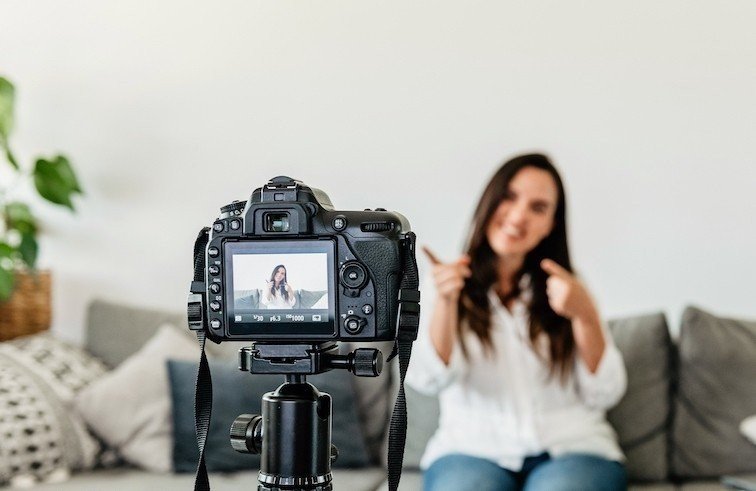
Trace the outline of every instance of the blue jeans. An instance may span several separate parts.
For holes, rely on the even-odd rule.
[[[545,453],[540,455],[526,458],[520,471],[516,472],[503,468],[492,462],[481,458],[459,454],[447,455],[435,461],[424,473],[424,491],[604,491],[627,490],[626,470],[622,464],[593,455],[583,454],[568,454],[553,458]]]

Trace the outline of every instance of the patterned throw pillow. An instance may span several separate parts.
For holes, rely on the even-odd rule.
[[[93,468],[100,446],[89,434],[83,421],[70,407],[74,394],[107,371],[104,365],[79,349],[45,333],[0,343],[0,484],[11,482],[19,484],[37,481],[64,479],[72,470]]]

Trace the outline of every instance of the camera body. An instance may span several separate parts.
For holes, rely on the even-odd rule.
[[[204,282],[194,281],[189,300],[189,322],[192,329],[204,329],[212,341],[250,341],[285,344],[336,341],[382,341],[395,339],[400,285],[407,252],[402,243],[410,229],[408,221],[400,214],[382,209],[358,211],[336,211],[325,193],[286,176],[278,176],[254,191],[246,203],[237,201],[222,207],[220,216],[212,225],[205,251]]]

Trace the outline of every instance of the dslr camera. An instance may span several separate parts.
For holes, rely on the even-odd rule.
[[[407,219],[398,213],[379,208],[361,211],[336,211],[326,193],[285,176],[278,176],[254,191],[247,202],[235,201],[221,208],[220,217],[212,224],[205,252],[203,285],[193,284],[189,301],[190,329],[204,329],[211,341],[247,341],[283,343],[312,343],[332,341],[386,341],[395,339],[400,285],[406,253],[403,243],[410,228]]]
[[[251,345],[239,349],[239,369],[254,374],[284,374],[285,383],[262,397],[261,414],[241,414],[230,427],[231,447],[242,453],[261,453],[258,491],[332,491],[331,463],[338,457],[338,451],[331,443],[331,398],[306,381],[306,376],[344,368],[358,376],[374,377],[382,373],[383,357],[379,349],[359,348],[348,354],[339,354],[338,341],[395,341],[391,357],[399,357],[400,388],[389,433],[389,488],[394,491],[398,488],[406,430],[406,407],[402,385],[417,332],[420,308],[414,234],[410,230],[408,221],[401,214],[380,209],[359,211],[336,211],[326,193],[283,175],[255,190],[247,202],[235,201],[221,208],[220,215],[210,228],[203,228],[195,242],[193,279],[188,300],[189,328],[197,332],[203,350],[198,373],[195,411],[200,455],[194,489],[209,490],[204,453],[212,406],[211,376],[204,350],[206,338],[218,343],[225,341],[251,341]]]

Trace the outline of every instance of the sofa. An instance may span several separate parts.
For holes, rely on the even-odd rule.
[[[319,304],[324,304],[324,308],[327,308],[327,291],[323,290],[313,291],[301,289],[294,290],[295,302],[292,309],[307,309],[314,308]],[[261,289],[252,289],[250,290],[238,290],[234,291],[234,305],[235,309],[259,310],[260,306],[260,301]]]
[[[756,413],[756,322],[723,319],[691,306],[684,311],[678,339],[673,343],[664,315],[659,313],[609,321],[609,326],[624,357],[628,373],[628,393],[608,415],[626,455],[631,490],[725,490],[719,478],[729,474],[756,481],[756,446],[739,431],[740,421]],[[193,409],[177,402],[191,395],[194,383],[187,383],[186,372],[194,372],[199,354],[182,314],[152,310],[97,300],[89,305],[82,356],[91,357],[84,362],[67,362],[65,371],[55,366],[56,386],[69,385],[67,391],[56,390],[67,411],[55,414],[54,422],[85,426],[96,446],[79,445],[79,450],[60,454],[78,456],[59,469],[45,473],[28,471],[25,476],[12,476],[12,466],[0,464],[0,482],[42,490],[131,490],[158,489],[165,491],[192,489],[193,478],[189,467],[174,460],[185,452],[191,461],[194,441],[178,440],[179,433],[186,435],[186,418],[193,417]],[[332,391],[350,393],[334,396],[334,441],[339,430],[348,434],[339,436],[350,451],[364,454],[355,461],[345,454],[342,465],[333,469],[334,490],[387,490],[385,479],[386,428],[396,388],[396,363],[389,364],[378,379],[347,377],[350,382],[322,380]],[[408,434],[400,490],[421,490],[422,476],[418,466],[425,445],[435,429],[439,410],[437,400],[407,388]],[[46,346],[53,342],[49,335],[37,344],[35,356],[21,354],[36,343],[22,340],[0,347],[0,401],[3,394],[4,375],[23,365],[28,373],[34,363],[55,365],[45,353],[78,349]],[[234,374],[239,343],[207,344],[216,390]],[[214,464],[227,472],[211,472],[211,488],[218,491],[256,487],[256,471],[224,468],[235,456]],[[139,396],[153,379],[165,378],[163,391]],[[0,444],[0,456],[9,455],[13,435],[10,430]],[[272,390],[280,381],[270,379],[249,390]],[[339,397],[347,397],[348,415],[337,414]],[[157,355],[156,340],[163,335],[168,354]],[[81,436],[81,428],[62,440],[70,446],[75,434]],[[214,416],[223,412],[224,403],[214,406]],[[141,432],[148,436],[135,443],[134,435]],[[228,397],[242,393],[235,384]],[[0,409],[0,431],[4,431],[3,414]],[[241,373],[245,381],[257,378]],[[221,427],[228,428],[229,421],[220,421]],[[345,351],[357,347],[345,344]],[[390,345],[379,346],[386,353]]]

